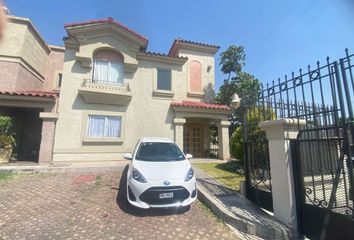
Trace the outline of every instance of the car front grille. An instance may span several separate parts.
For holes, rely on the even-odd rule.
[[[187,189],[181,186],[169,186],[167,187],[154,187],[150,188],[143,192],[140,196],[140,200],[148,204],[154,205],[171,204],[178,202],[182,202],[190,196],[190,194]],[[170,193],[173,192],[173,198],[166,198],[160,199],[159,197],[161,193]]]

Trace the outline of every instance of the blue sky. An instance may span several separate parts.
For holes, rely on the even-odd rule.
[[[21,16],[30,18],[37,29],[49,44],[63,45],[62,39],[65,34],[63,24],[103,18],[110,16],[145,36],[149,39],[148,51],[153,51],[167,53],[174,39],[180,37],[184,39],[220,45],[222,47],[216,56],[216,87],[218,88],[226,76],[222,74],[218,65],[219,59],[219,54],[232,44],[244,46],[246,51],[246,65],[244,70],[254,75],[264,83],[266,83],[297,70],[301,67],[305,68],[309,64],[314,65],[317,60],[324,61],[327,55],[334,59],[343,56],[345,46],[354,51],[354,0],[250,0],[246,1],[238,0],[181,0],[177,1],[159,0],[70,0],[38,0],[34,1],[22,0],[4,0],[12,15]]]

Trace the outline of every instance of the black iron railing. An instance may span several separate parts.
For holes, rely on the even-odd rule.
[[[353,173],[354,149],[353,145],[354,139],[354,118],[353,114],[354,86],[353,66],[354,56],[346,48],[345,56],[337,61],[331,61],[328,56],[324,64],[317,62],[314,67],[308,66],[305,70],[301,69],[271,83],[261,87],[260,91],[254,96],[249,96],[243,100],[244,114],[244,133],[248,186],[260,191],[259,185],[266,186],[268,179],[271,187],[271,173],[267,177],[269,162],[269,158],[262,147],[266,142],[265,133],[257,125],[262,121],[281,118],[303,119],[305,124],[298,125],[299,134],[295,144],[296,152],[293,160],[297,168],[300,205],[305,206],[307,218],[314,214],[314,219],[323,219],[322,229],[327,229],[329,220],[329,213],[338,214],[349,217],[354,220],[353,202],[354,198],[354,180]],[[323,209],[327,214],[319,212],[313,208]],[[249,148],[256,143],[259,148]],[[253,185],[260,178],[258,185]],[[260,177],[256,173],[263,172]]]

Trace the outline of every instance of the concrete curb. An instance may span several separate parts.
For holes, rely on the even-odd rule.
[[[127,164],[120,164],[122,165],[106,166],[53,166],[49,165],[43,166],[4,166],[0,167],[0,172],[15,173],[70,173],[81,172],[85,173],[92,172],[103,172],[122,171],[126,165]]]
[[[206,190],[201,184],[197,183],[198,191],[198,199],[210,208],[215,215],[222,219],[225,223],[229,224],[233,227],[242,232],[266,239],[291,239],[288,232],[280,229],[276,229],[264,226],[264,225],[244,219],[231,212],[226,208],[225,208],[223,204]]]

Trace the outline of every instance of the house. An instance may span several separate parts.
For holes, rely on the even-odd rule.
[[[59,93],[58,89],[60,84],[64,55],[64,48],[55,46],[48,46],[40,35],[36,30],[29,19],[11,16],[8,16],[8,21],[0,47],[0,115],[8,115],[12,117],[15,125],[17,142],[15,149],[15,157],[19,160],[33,161],[41,163],[49,163],[52,158],[54,139],[55,125],[55,121],[57,117],[57,105]]]
[[[228,106],[214,104],[215,65],[214,58],[219,46],[177,39],[173,43],[167,54],[151,52],[147,51],[148,39],[111,18],[64,25],[67,35],[64,39],[64,48],[47,45],[34,28],[28,19],[13,17],[9,17],[10,23],[0,50],[1,60],[5,59],[0,67],[2,73],[0,87],[1,92],[0,111],[5,112],[20,111],[19,115],[26,127],[36,132],[36,140],[38,152],[38,161],[42,163],[49,162],[60,163],[64,162],[115,161],[123,159],[125,153],[132,152],[138,139],[144,136],[168,137],[176,142],[186,153],[190,153],[196,157],[209,157],[213,147],[217,144],[217,158],[229,159],[229,146],[228,117],[231,111]],[[30,119],[36,122],[36,127],[32,127],[32,122],[25,119]],[[29,111],[31,115],[24,117]],[[26,68],[26,74],[21,73]]]
[[[176,39],[173,43],[168,54],[155,53],[147,51],[148,39],[109,17],[108,19],[90,21],[64,25],[68,36],[64,38],[65,50],[62,87],[59,102],[59,117],[57,123],[53,158],[54,162],[79,161],[106,161],[122,159],[124,153],[133,151],[135,145],[138,139],[144,136],[168,137],[172,139],[186,152],[190,153],[196,157],[207,157],[210,145],[209,125],[214,125],[218,128],[219,158],[229,159],[229,148],[228,117],[230,110],[228,106],[213,104],[214,94],[214,56],[220,47],[212,45]]]

